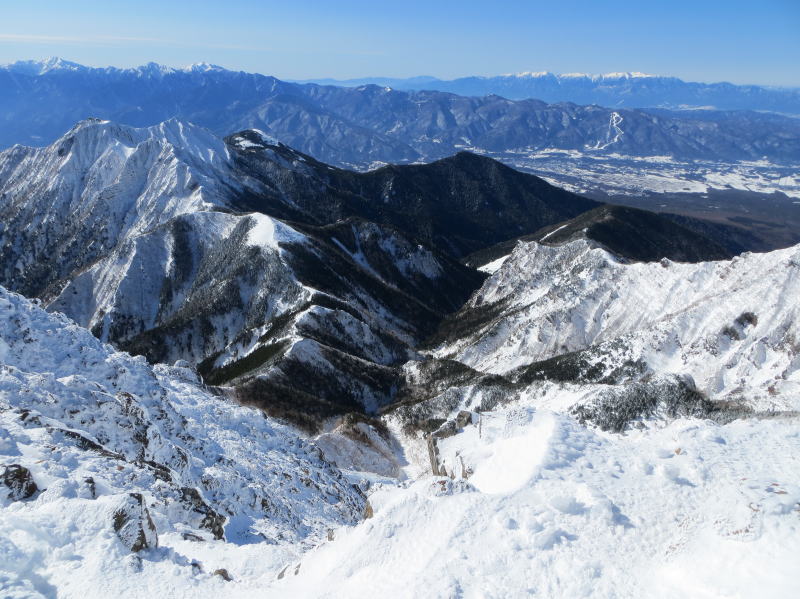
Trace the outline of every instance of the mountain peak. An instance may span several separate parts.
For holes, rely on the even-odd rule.
[[[198,73],[219,72],[223,72],[228,70],[223,67],[217,65],[205,62],[197,62],[181,69],[186,72]]]
[[[26,60],[13,62],[4,66],[7,70],[21,74],[32,75],[42,75],[56,71],[72,71],[74,72],[86,69],[86,67],[77,63],[65,60],[59,57],[51,57],[41,60]]]

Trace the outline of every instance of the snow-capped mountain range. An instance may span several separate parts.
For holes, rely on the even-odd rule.
[[[572,73],[557,74],[546,71],[528,71],[494,76],[473,76],[447,80],[430,77],[415,77],[404,79],[375,77],[349,80],[313,79],[306,82],[330,85],[357,86],[372,84],[403,90],[436,90],[468,96],[498,95],[511,99],[535,98],[548,102],[569,102],[617,107],[646,108],[743,110],[771,111],[800,116],[800,88],[784,88],[750,85],[737,85],[725,82],[713,83],[688,82],[677,78],[637,72],[617,72],[602,74]]]
[[[201,128],[173,121],[143,130],[99,121],[81,122],[53,146],[41,149],[16,147],[1,154],[3,226],[0,230],[3,282],[17,291],[42,298],[51,309],[62,311],[103,339],[157,361],[189,360],[217,385],[268,367],[271,387],[255,395],[277,395],[313,405],[321,399],[353,409],[375,409],[388,400],[393,376],[391,365],[407,360],[414,344],[437,322],[438,315],[457,308],[482,277],[440,252],[425,248],[394,228],[358,218],[357,210],[343,210],[339,218],[320,200],[311,208],[333,219],[323,227],[301,204],[313,198],[300,192],[314,186],[322,197],[327,181],[318,177],[309,159],[254,132],[224,142]],[[271,214],[290,215],[300,223],[290,225],[248,208],[260,203]],[[263,178],[245,168],[249,161],[261,167]],[[327,203],[339,201],[326,192]],[[299,375],[303,383],[288,383]]]
[[[800,121],[773,114],[751,112],[639,110],[640,104],[603,103],[613,108],[575,105],[586,102],[577,96],[564,98],[570,102],[547,104],[538,95],[519,100],[484,93],[461,95],[440,91],[406,91],[373,85],[353,87],[289,83],[267,76],[227,70],[204,64],[178,70],[153,64],[129,69],[83,67],[57,58],[42,62],[20,62],[0,68],[0,112],[5,120],[0,131],[0,146],[49,144],[79,120],[95,117],[135,126],[151,126],[172,118],[193,122],[224,136],[249,127],[261,129],[288,145],[331,164],[366,168],[375,163],[427,161],[450,155],[462,147],[489,152],[559,150],[578,151],[592,155],[669,156],[681,160],[762,160],[796,162],[800,157]],[[608,81],[655,82],[661,79],[625,77]],[[510,77],[509,81],[550,81],[545,77]],[[562,81],[579,82],[585,79],[569,77]],[[661,89],[652,92],[662,98]]]
[[[186,361],[197,368],[208,383],[230,387],[237,398],[317,430],[323,418],[352,411],[373,413],[393,401],[403,378],[402,364],[415,357],[422,342],[479,287],[487,275],[458,261],[514,236],[524,236],[543,229],[575,230],[629,259],[697,261],[729,257],[744,249],[725,230],[686,219],[680,223],[641,211],[615,209],[613,219],[592,202],[485,158],[465,153],[427,165],[386,168],[363,174],[332,168],[298,152],[253,129],[222,139],[201,128],[175,120],[139,129],[93,119],[80,123],[46,149],[17,146],[0,154],[0,282],[15,291],[41,299],[49,309],[63,312],[103,340],[156,362]]]

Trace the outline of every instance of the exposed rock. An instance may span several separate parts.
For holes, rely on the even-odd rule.
[[[221,568],[214,571],[213,575],[221,577],[223,580],[228,581],[228,582],[233,580],[227,569],[223,568]]]
[[[457,415],[455,420],[455,424],[458,429],[462,429],[468,425],[472,423],[472,413],[465,410],[461,410]]]
[[[28,499],[38,491],[38,487],[34,481],[31,472],[26,468],[18,464],[5,466],[0,482],[8,488],[7,497],[13,501],[18,501]]]
[[[86,489],[90,498],[93,499],[97,498],[96,484],[92,476],[84,478],[84,482],[86,486]]]
[[[215,539],[220,540],[225,538],[224,531],[224,525],[226,521],[226,517],[218,513],[205,502],[197,489],[188,487],[183,487],[180,489],[181,497],[180,501],[184,508],[195,516],[194,520],[200,520],[195,524],[200,528],[207,530],[212,533]]]
[[[158,540],[156,528],[144,503],[141,493],[130,493],[123,497],[113,514],[113,528],[121,542],[132,552],[137,552],[145,549],[158,547]]]

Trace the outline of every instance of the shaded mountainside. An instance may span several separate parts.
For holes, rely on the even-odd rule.
[[[271,163],[272,176],[253,180],[236,166],[239,148],[226,145],[202,129],[174,121],[149,129],[133,129],[104,122],[83,122],[48,149],[17,148],[0,154],[0,169],[3,173],[0,239],[3,284],[45,300],[50,309],[62,311],[105,341],[159,363],[184,359],[197,366],[210,383],[243,386],[257,376],[261,389],[242,398],[265,407],[291,405],[297,396],[312,405],[299,412],[371,411],[391,400],[397,366],[413,356],[416,343],[433,331],[443,315],[458,308],[485,277],[435,249],[428,249],[407,232],[352,216],[322,224],[324,204],[313,213],[294,210],[292,225],[258,212],[236,210],[244,199],[262,198],[264,212],[282,215],[306,195],[285,183],[304,162],[282,162],[277,154],[261,156],[263,163]],[[310,172],[301,183],[326,189],[326,183]],[[273,151],[291,153],[282,145]]]
[[[797,161],[800,157],[800,120],[748,111],[721,112],[707,111],[664,112],[563,103],[550,104],[534,99],[510,100],[498,95],[462,96],[440,91],[403,91],[377,86],[343,87],[288,83],[268,76],[230,71],[209,65],[186,69],[172,69],[152,64],[133,69],[95,69],[58,61],[51,64],[0,67],[0,111],[5,117],[0,132],[0,146],[49,144],[76,121],[95,116],[134,126],[150,126],[172,118],[191,121],[224,136],[240,129],[257,128],[327,163],[364,168],[377,163],[395,163],[436,160],[464,148],[496,152],[551,149],[638,156],[669,156],[685,159]]]
[[[405,232],[426,243],[456,257],[461,256],[519,233],[538,229],[546,224],[562,221],[596,207],[599,203],[553,186],[539,178],[510,168],[494,160],[465,152],[425,165],[387,166],[365,173],[334,169],[282,145],[276,146],[262,140],[252,131],[228,137],[229,144],[244,149],[237,157],[237,166],[249,177],[263,184],[258,192],[244,196],[238,204],[242,209],[256,210],[294,221],[322,224],[354,216],[386,224]],[[275,169],[280,160],[299,162],[303,167],[278,174]],[[281,190],[274,189],[275,180],[280,180]],[[280,200],[281,195],[292,198],[290,202]],[[265,155],[276,158],[270,161],[263,160]]]
[[[636,261],[656,261],[664,258],[678,262],[696,262],[729,258],[745,250],[729,232],[732,228],[685,217],[669,216],[623,206],[604,205],[581,214],[565,222],[543,228],[535,233],[504,242],[477,252],[466,258],[465,264],[475,267],[481,267],[510,254],[517,243],[535,241],[552,245],[559,245],[582,237],[594,241],[618,256]]]

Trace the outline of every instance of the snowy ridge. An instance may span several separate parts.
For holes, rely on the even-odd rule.
[[[189,322],[171,331],[172,344],[158,355],[159,362],[186,359],[196,363],[211,354],[225,350],[243,328],[257,326],[307,300],[309,295],[282,259],[279,243],[303,243],[304,236],[262,214],[230,214],[229,206],[243,186],[236,179],[229,149],[223,141],[202,128],[175,120],[142,130],[93,119],[80,123],[50,147],[32,150],[17,148],[0,154],[0,171],[6,175],[0,187],[6,201],[0,207],[6,221],[3,254],[4,280],[27,294],[44,296],[50,308],[62,311],[106,341],[127,344],[146,331],[175,321],[193,305],[209,313],[210,324]],[[243,259],[263,268],[243,273]],[[230,297],[236,289],[237,302],[225,304],[222,295]],[[201,334],[202,327],[215,329],[212,334]],[[214,283],[228,280],[227,288]]]
[[[690,375],[700,389],[713,399],[736,399],[763,409],[800,409],[800,351],[798,347],[800,308],[794,298],[800,294],[800,246],[761,254],[745,254],[729,261],[683,264],[669,262],[626,264],[587,241],[580,240],[553,248],[535,243],[519,243],[512,254],[472,298],[467,309],[486,309],[495,305],[499,312],[465,337],[441,348],[437,354],[451,356],[481,371],[503,373],[556,356],[593,347],[598,354],[612,356],[615,362],[644,360],[650,372]]]
[[[538,72],[528,71],[516,73],[510,73],[502,75],[499,77],[518,78],[553,78],[558,80],[565,79],[571,80],[578,79],[585,79],[591,81],[615,80],[626,79],[663,78],[657,75],[638,72],[615,72],[603,74],[569,73],[558,74],[547,71],[540,71]],[[493,77],[483,77],[490,80]]]
[[[180,72],[189,73],[202,73],[227,71],[223,67],[203,62],[196,63],[182,67],[176,68],[151,62],[141,66],[128,68],[106,67],[89,67],[57,57],[50,57],[42,60],[23,60],[0,65],[0,69],[29,76],[38,76],[61,72],[81,72],[96,71],[110,74],[117,73],[133,73],[146,75],[176,73]]]
[[[49,147],[29,150],[19,148],[0,153],[0,170],[3,174],[2,192],[11,202],[4,202],[3,210],[18,219],[25,219],[31,232],[44,227],[58,215],[67,230],[76,218],[87,228],[99,226],[100,220],[108,231],[106,240],[98,240],[110,246],[125,236],[144,232],[181,214],[224,205],[227,191],[219,185],[229,168],[229,155],[225,144],[206,130],[174,120],[149,128],[137,129],[95,119],[82,122]],[[33,251],[27,259],[34,260],[38,257]]]
[[[157,362],[190,361],[211,385],[237,385],[255,377],[271,379],[270,388],[247,393],[243,400],[260,404],[264,397],[289,396],[298,391],[298,378],[309,387],[302,398],[377,408],[390,400],[395,367],[411,357],[421,324],[435,317],[429,305],[439,306],[438,289],[460,284],[473,273],[390,228],[358,218],[319,229],[320,219],[331,217],[325,210],[329,169],[257,130],[246,130],[222,140],[201,128],[175,119],[143,130],[93,119],[81,122],[50,147],[37,149],[18,146],[0,154],[0,218],[0,284],[44,301],[48,309],[61,311],[108,343]],[[255,210],[264,210],[292,221],[294,226]]]
[[[7,498],[1,487],[0,533],[0,588],[17,588],[20,596],[38,596],[24,581],[47,597],[50,583],[57,585],[62,596],[93,596],[90,589],[73,587],[70,581],[109,578],[111,585],[119,584],[117,577],[134,577],[142,582],[153,576],[170,577],[174,584],[214,583],[209,572],[191,568],[192,552],[221,568],[234,547],[254,543],[272,543],[276,549],[263,553],[267,578],[304,544],[319,542],[328,529],[357,521],[363,507],[363,496],[321,458],[319,452],[286,427],[249,408],[237,407],[205,391],[189,367],[149,366],[143,359],[116,352],[61,315],[51,315],[22,297],[0,288],[0,464],[18,464],[28,469],[39,491],[17,502]],[[111,513],[131,492],[140,494],[158,535],[160,549],[151,548],[141,559],[133,559],[123,537],[114,536]],[[74,569],[63,570],[61,562],[73,559]],[[49,536],[36,533],[54,526],[59,529]],[[217,547],[208,554],[205,544]]]

